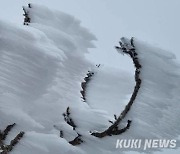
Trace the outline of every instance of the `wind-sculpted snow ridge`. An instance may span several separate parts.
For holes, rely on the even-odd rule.
[[[102,139],[92,136],[90,132],[96,130],[100,132],[104,130],[110,126],[109,120],[112,120],[113,114],[121,113],[128,101],[132,93],[134,85],[133,77],[126,72],[103,66],[97,69],[93,68],[91,64],[86,60],[84,54],[88,53],[88,48],[94,47],[92,42],[95,38],[88,30],[82,27],[79,20],[71,16],[58,11],[52,11],[47,8],[32,4],[31,7],[23,7],[27,12],[30,19],[28,25],[21,27],[2,22],[0,24],[0,130],[4,130],[10,124],[17,123],[9,133],[6,138],[6,143],[10,143],[20,131],[26,132],[11,152],[13,154],[25,153],[26,154],[90,154],[94,153],[98,154],[121,153],[125,151],[134,151],[142,152],[142,149],[116,149],[116,140],[133,138],[138,139],[152,138],[161,139],[161,138],[174,139],[180,134],[179,113],[180,104],[179,87],[180,81],[179,66],[175,61],[173,55],[163,50],[151,47],[135,39],[134,45],[142,66],[141,73],[141,77],[142,81],[141,88],[135,101],[122,123],[122,127],[126,125],[127,120],[132,120],[131,127],[125,133],[115,136],[108,136]],[[86,88],[86,99],[89,103],[84,103],[81,98],[82,82],[88,71],[94,72],[94,76],[88,84]],[[69,144],[76,139],[81,134],[82,143],[76,146]],[[148,149],[150,151],[161,149]],[[63,117],[65,111],[67,116]],[[72,120],[76,127],[72,124]]]

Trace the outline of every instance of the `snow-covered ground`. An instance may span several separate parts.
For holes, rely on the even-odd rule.
[[[88,52],[88,48],[94,48],[93,41],[97,38],[85,28],[80,25],[80,21],[71,16],[58,11],[52,11],[47,8],[32,4],[32,8],[26,8],[29,12],[31,23],[27,26],[20,26],[12,25],[6,22],[0,21],[0,130],[3,130],[6,126],[15,122],[17,124],[12,130],[8,136],[6,143],[7,144],[16,136],[19,131],[24,131],[25,135],[15,147],[11,153],[14,154],[24,153],[29,154],[43,154],[47,153],[58,154],[93,154],[102,154],[119,153],[134,150],[139,152],[146,152],[160,150],[161,149],[149,149],[145,151],[141,149],[116,149],[116,140],[119,139],[178,139],[180,132],[179,113],[180,103],[179,89],[180,79],[180,66],[175,60],[175,56],[167,51],[152,47],[142,42],[135,39],[135,44],[142,66],[141,79],[142,77],[142,86],[135,102],[123,123],[125,126],[127,119],[132,119],[132,125],[128,131],[121,135],[107,137],[100,139],[90,135],[90,131],[102,131],[111,125],[107,120],[113,120],[113,115],[121,113],[128,101],[132,93],[135,82],[133,76],[125,71],[119,70],[102,65],[98,68],[89,62],[85,57]],[[87,87],[87,102],[82,101],[80,90],[82,90],[81,84],[88,71],[92,71],[95,73],[92,78]],[[77,126],[76,133],[64,120],[62,114],[66,111],[66,107],[70,107],[71,115]],[[76,146],[72,146],[68,142],[76,137],[77,133],[81,134],[84,142],[80,145]],[[58,136],[61,129],[64,133],[64,139]]]

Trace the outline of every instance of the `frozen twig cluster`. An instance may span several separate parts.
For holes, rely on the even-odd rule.
[[[13,140],[11,140],[9,145],[7,145],[3,142],[5,141],[7,136],[11,130],[16,124],[15,123],[11,125],[9,125],[7,126],[4,131],[1,131],[0,129],[0,154],[7,154],[11,151],[12,151],[14,146],[18,143],[23,136],[24,134],[24,132],[21,132],[18,134],[16,136]]]
[[[30,16],[29,18],[29,12],[24,8],[26,7],[23,7],[24,15],[23,13],[24,19],[24,23],[22,24],[26,25],[30,25],[29,24],[31,20]],[[29,2],[28,7],[31,8],[31,4]]]
[[[68,106],[65,113],[63,113],[63,115],[64,119],[67,124],[71,126],[76,133],[77,135],[77,137],[76,137],[71,141],[68,142],[72,145],[78,145],[82,143],[84,141],[81,139],[81,135],[76,131],[76,127],[77,127],[75,123],[71,117],[70,114],[70,109]],[[63,132],[64,131],[60,130],[60,137],[63,138],[64,137]]]

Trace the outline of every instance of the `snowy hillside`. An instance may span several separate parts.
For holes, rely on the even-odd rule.
[[[85,57],[88,52],[88,48],[94,48],[93,42],[97,38],[85,28],[81,26],[80,21],[72,16],[40,6],[33,4],[29,7],[24,8],[30,19],[30,24],[28,21],[23,27],[0,21],[0,128],[1,132],[9,125],[16,123],[3,141],[0,135],[0,145],[9,145],[11,140],[20,132],[24,132],[23,136],[14,147],[11,152],[13,154],[90,154],[101,154],[120,153],[124,151],[133,151],[144,152],[143,149],[116,149],[116,143],[117,139],[177,139],[180,134],[179,110],[180,106],[180,98],[179,94],[180,90],[180,66],[175,60],[175,56],[169,52],[149,46],[142,42],[135,39],[135,47],[142,67],[140,76],[142,80],[142,83],[136,99],[131,109],[123,120],[120,127],[126,126],[126,120],[132,120],[131,127],[121,135],[107,136],[101,139],[91,135],[91,132],[97,131],[102,132],[112,124],[108,121],[113,119],[114,113],[118,116],[123,110],[132,94],[135,83],[133,76],[127,72],[103,66],[97,67],[89,62]],[[79,135],[82,143],[75,146],[69,143]],[[155,149],[148,149],[145,152],[162,150],[159,148]],[[72,119],[68,125],[69,115]],[[85,88],[82,84],[88,81]],[[177,147],[180,146],[178,140]]]

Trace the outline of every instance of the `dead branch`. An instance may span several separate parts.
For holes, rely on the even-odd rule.
[[[8,151],[12,151],[13,147],[19,142],[24,135],[26,133],[23,132],[21,132],[18,134],[17,135],[12,141],[11,139],[10,145],[6,146],[9,147],[7,149]]]
[[[2,133],[0,130],[0,141],[1,141],[5,140],[8,134],[11,130],[16,124],[14,122],[12,125],[8,125]]]
[[[84,82],[81,83],[82,91],[80,91],[80,92],[82,96],[83,101],[85,102],[86,100],[86,96],[87,86],[89,82],[92,78],[92,76],[95,74],[93,72],[89,71],[88,72],[86,75],[88,75],[84,78]],[[101,65],[99,63],[99,65],[97,67]]]
[[[81,138],[82,135],[81,135],[77,133],[78,135],[79,136],[75,137],[76,138],[71,141],[69,141],[70,144],[74,146],[77,145],[81,144],[82,142],[83,144],[83,140]]]
[[[24,15],[23,13],[24,19],[24,23],[22,24],[27,25],[29,25],[30,21],[31,23],[31,18],[29,16],[29,12],[24,8],[26,7],[23,7]],[[28,7],[31,8],[31,4],[29,2]]]
[[[68,124],[73,127],[73,130],[75,130],[76,126],[74,122],[70,116],[70,109],[68,106],[65,113],[63,113],[64,119],[66,122]]]
[[[118,129],[118,126],[120,123],[125,117],[131,108],[131,107],[135,100],[141,85],[140,72],[141,67],[142,67],[139,61],[138,55],[135,49],[134,43],[134,39],[132,37],[130,41],[124,38],[121,38],[121,40],[119,43],[120,46],[116,46],[116,49],[119,50],[125,54],[129,55],[133,62],[135,67],[135,80],[136,84],[134,88],[134,90],[130,99],[128,103],[125,107],[124,109],[119,116],[119,117],[114,116],[115,118],[115,122],[109,127],[104,131],[102,132],[94,132],[90,134],[96,137],[102,138],[106,136],[117,135],[118,135],[125,132],[128,128],[129,129],[131,122],[132,121],[128,120],[127,126],[122,129]]]
[[[7,154],[11,151],[12,151],[14,146],[18,143],[23,136],[24,134],[24,132],[20,132],[13,140],[12,139],[9,145],[4,144],[3,141],[4,141],[11,130],[15,125],[15,123],[11,125],[8,125],[4,131],[0,131],[0,150],[2,150],[2,152],[0,154]]]
[[[62,130],[60,130],[60,137],[63,138],[64,136],[64,134]]]
[[[32,8],[31,4],[29,2],[28,7],[31,8]]]

